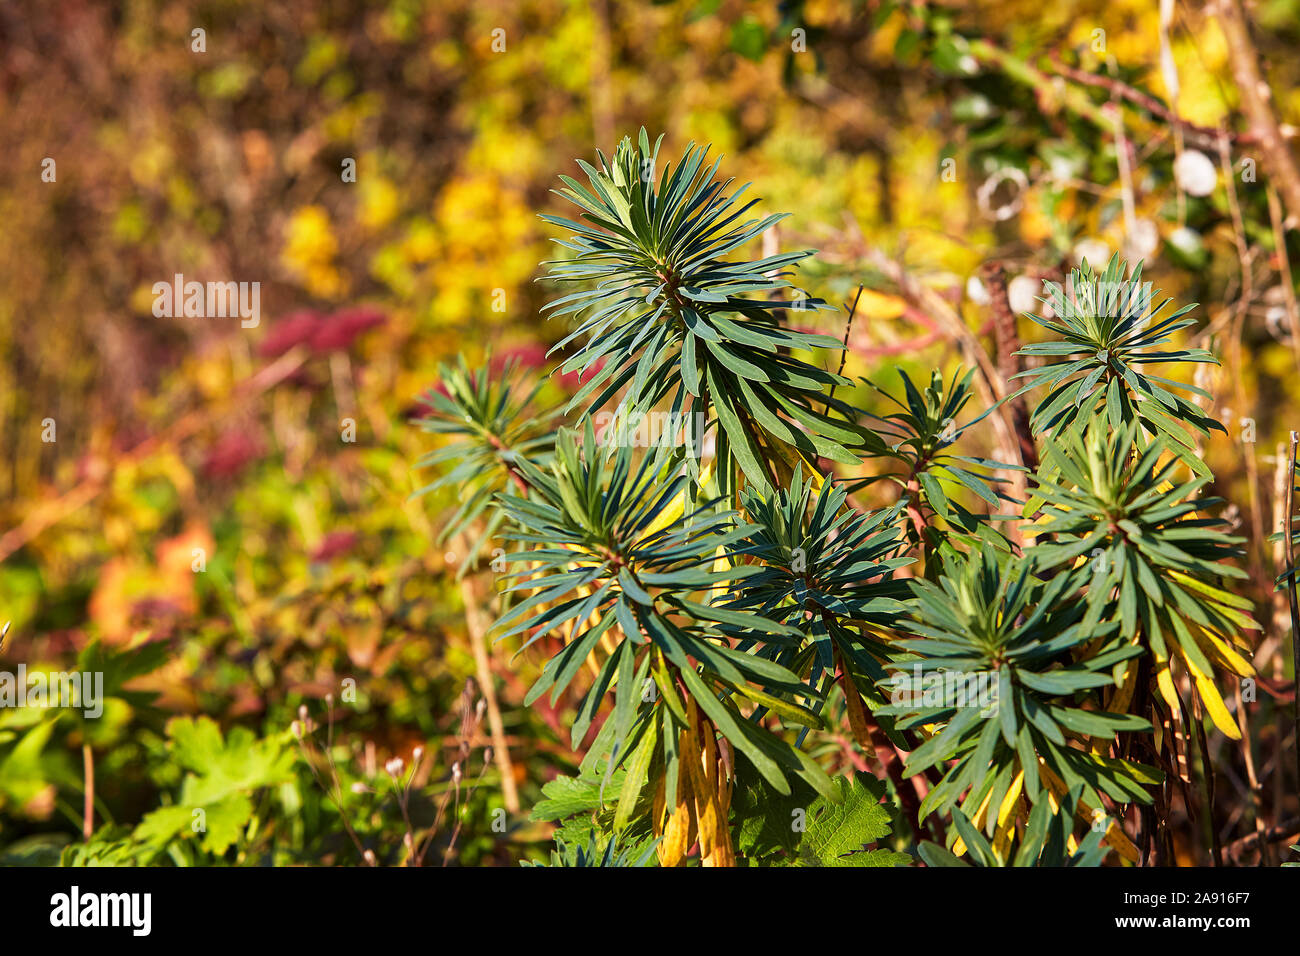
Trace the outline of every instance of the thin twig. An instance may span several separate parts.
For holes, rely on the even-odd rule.
[[[1286,244],[1286,231],[1276,189],[1270,184],[1265,188],[1278,263],[1278,270],[1287,310],[1289,335],[1289,339],[1298,370],[1300,370],[1300,314],[1294,289],[1290,264]]]
[[[1257,142],[1266,169],[1282,193],[1289,215],[1293,217],[1300,216],[1300,172],[1280,131],[1278,123],[1269,104],[1270,93],[1259,66],[1259,56],[1251,40],[1240,0],[1219,0],[1216,8],[1217,20],[1224,35],[1235,81],[1241,98],[1241,107],[1247,118],[1251,135]]]
[[[1285,538],[1287,561],[1287,581],[1293,648],[1293,662],[1298,686],[1300,686],[1300,604],[1297,599],[1295,575],[1296,566],[1293,534],[1296,460],[1297,443],[1300,438],[1296,431],[1290,431],[1290,440],[1288,472],[1287,507],[1285,518]],[[1296,762],[1297,786],[1300,786],[1300,694],[1298,692],[1295,707],[1295,734],[1294,742]]]
[[[1217,830],[1214,825],[1215,789],[1214,777],[1209,755],[1207,737],[1205,733],[1201,703],[1197,695],[1193,694],[1193,722],[1196,733],[1196,744],[1201,765],[1200,784],[1205,807],[1203,821],[1203,826],[1209,837],[1212,866],[1219,867],[1223,866],[1221,844]]]
[[[500,709],[498,703],[487,644],[487,626],[471,575],[466,575],[461,581],[461,594],[465,610],[466,622],[474,656],[478,681],[486,703],[494,754],[501,779],[503,801],[509,814],[518,814],[520,803]]]
[[[1229,844],[1225,849],[1225,854],[1230,862],[1238,862],[1241,855],[1259,845],[1285,841],[1289,842],[1300,838],[1300,816],[1287,818],[1277,825],[1269,828],[1262,834],[1250,834]]]
[[[853,303],[849,309],[843,341],[843,348],[837,374],[842,377],[846,362],[849,349],[850,336],[856,311],[864,288],[862,284],[859,284]],[[836,386],[833,382],[829,395],[830,399],[834,398]]]
[[[331,773],[331,785],[327,785],[315,765],[310,740],[310,735],[314,729],[309,717],[300,709],[301,717],[293,726],[295,738],[304,761],[316,782],[339,811],[340,819],[349,837],[352,841],[364,863],[371,866],[377,865],[374,855],[365,848],[350,822],[344,805],[341,782],[327,744],[325,756]],[[332,715],[330,736],[332,741]]]
[[[94,804],[95,782],[93,750],[90,742],[84,742],[82,747],[83,757],[84,787],[83,820],[83,836],[88,843],[92,838],[94,826]]]
[[[1049,57],[1052,70],[1061,76],[1081,84],[1105,90],[1115,98],[1129,102],[1174,127],[1184,130],[1188,138],[1202,148],[1228,155],[1228,147],[1221,143],[1217,130],[1187,122],[1154,97],[1116,78],[1094,74],[1065,65],[1055,53]],[[1257,141],[1251,132],[1238,134],[1229,132],[1229,139],[1237,143],[1251,143]]]

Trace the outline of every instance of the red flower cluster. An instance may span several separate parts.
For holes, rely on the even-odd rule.
[[[203,466],[203,472],[209,479],[222,479],[235,477],[251,461],[261,456],[263,452],[263,446],[259,439],[246,429],[237,427],[226,431],[221,435],[210,449]]]
[[[258,351],[262,357],[274,358],[284,354],[297,345],[306,344],[318,355],[348,349],[362,333],[385,322],[385,315],[372,307],[358,306],[339,310],[329,315],[313,310],[295,312],[277,322],[260,344]]]
[[[346,530],[328,532],[310,557],[311,562],[326,562],[351,550],[358,540],[357,532]]]

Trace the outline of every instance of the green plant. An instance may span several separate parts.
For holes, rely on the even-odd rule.
[[[1190,734],[1188,697],[1231,737],[1236,731],[1214,681],[1221,674],[1248,676],[1249,603],[1229,591],[1239,542],[1222,532],[1193,439],[1217,424],[1147,367],[1213,360],[1169,345],[1189,309],[1158,320],[1117,258],[1099,278],[1085,265],[1071,275],[1071,294],[1048,288],[1055,319],[1037,321],[1057,338],[1023,348],[1044,359],[1023,390],[1047,389],[1032,419],[1040,454],[1025,502],[1001,489],[1013,466],[953,449],[985,415],[955,424],[973,395],[969,371],[918,389],[905,374],[903,400],[855,384],[820,365],[839,340],[789,329],[786,314],[825,305],[801,292],[779,296],[805,252],[727,261],[781,217],[744,220],[748,208],[694,145],[656,176],[659,147],[642,132],[559,192],[579,207],[581,220],[543,217],[572,233],[550,278],[579,288],[548,307],[574,324],[556,349],[579,343],[562,368],[593,372],[566,411],[586,405],[587,415],[554,435],[554,454],[533,460],[480,411],[488,385],[467,389],[460,370],[427,428],[444,431],[471,420],[456,454],[493,479],[493,524],[510,543],[497,638],[558,647],[529,696],[573,701],[572,745],[591,737],[580,773],[549,796],[538,818],[563,821],[564,861],[655,839],[659,863],[679,866],[696,852],[704,865],[855,861],[864,845],[888,837],[891,816],[882,810],[844,839],[790,841],[790,805],[811,821],[860,820],[864,789],[831,778],[816,742],[846,722],[859,760],[880,760],[883,783],[870,793],[895,807],[896,840],[931,864],[1097,865],[1113,850],[1134,863],[1168,849],[1144,810],[1134,839],[1125,828],[1130,805],[1168,812],[1168,786]],[[640,451],[595,430],[594,414],[616,398],[620,413],[666,415],[678,440]],[[881,417],[854,402],[883,394],[900,409]],[[861,860],[897,864],[907,856],[881,848]],[[713,457],[694,457],[712,439]]]

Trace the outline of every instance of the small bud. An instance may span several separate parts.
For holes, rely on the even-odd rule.
[[[373,851],[368,849],[363,852],[363,857],[368,865],[373,866],[377,865],[376,857]]]
[[[358,781],[352,783],[350,788],[353,793],[360,794],[368,792],[369,788],[363,783]]]
[[[301,740],[303,735],[302,727],[299,721],[296,720],[291,723],[291,732],[295,738]]]

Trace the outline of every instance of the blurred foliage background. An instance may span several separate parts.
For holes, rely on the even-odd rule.
[[[0,669],[95,666],[118,676],[104,720],[89,723],[66,711],[0,710],[0,858],[19,862],[327,863],[403,862],[409,829],[434,863],[504,864],[549,853],[550,826],[528,817],[550,779],[575,767],[565,706],[522,705],[541,655],[478,654],[472,634],[489,615],[487,577],[456,579],[457,543],[436,541],[456,494],[410,499],[433,476],[412,470],[430,439],[409,425],[442,360],[516,360],[543,375],[558,362],[545,351],[566,332],[537,315],[551,291],[534,282],[555,234],[535,213],[558,210],[556,175],[643,125],[677,151],[691,140],[711,144],[771,212],[792,211],[776,242],[822,250],[802,282],[832,303],[857,300],[847,375],[972,364],[976,348],[996,357],[993,314],[1004,274],[1013,311],[1034,311],[1041,280],[1122,250],[1178,302],[1201,301],[1199,338],[1225,361],[1204,381],[1230,431],[1204,448],[1243,534],[1264,623],[1253,748],[1214,753],[1228,787],[1212,825],[1235,839],[1257,811],[1274,821],[1297,812],[1294,789],[1281,766],[1294,697],[1285,603],[1275,595],[1287,430],[1300,425],[1293,262],[1298,195],[1243,95],[1240,55],[1221,10],[1195,2],[796,2],[564,0],[317,2],[15,0],[0,13],[0,620],[12,622]],[[1300,2],[1265,0],[1248,9],[1250,52],[1285,155],[1300,117]],[[188,279],[260,282],[262,321],[154,317],[152,285],[180,273]],[[541,392],[542,407],[557,405],[578,383],[554,375]],[[817,330],[845,335],[844,318],[826,313]],[[190,819],[196,800],[208,809],[204,829]],[[1008,438],[988,428],[992,458]]]

